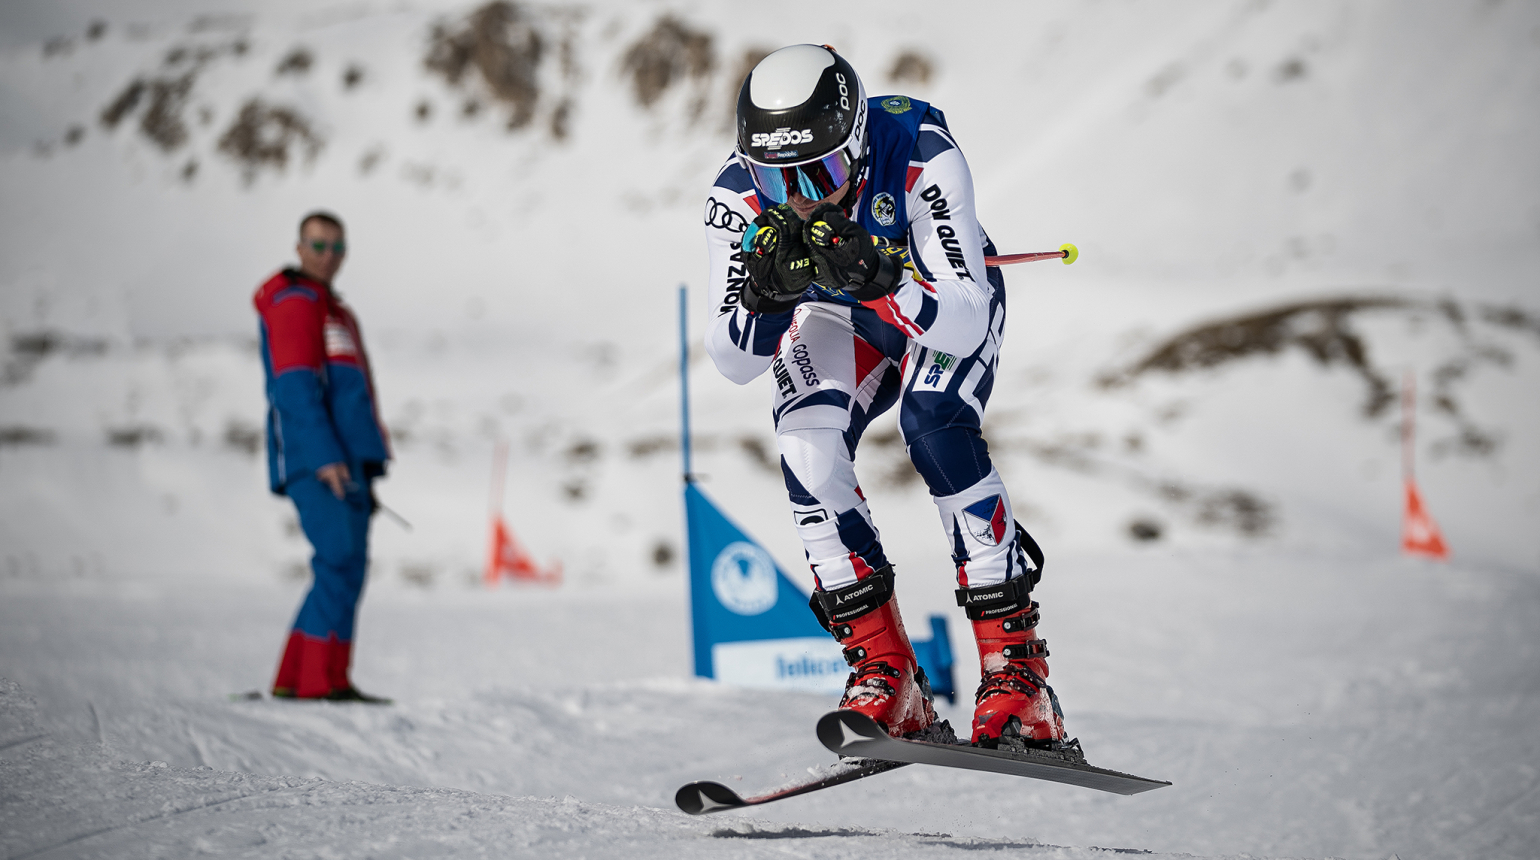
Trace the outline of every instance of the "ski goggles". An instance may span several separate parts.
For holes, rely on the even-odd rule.
[[[792,166],[771,166],[761,165],[740,154],[740,160],[750,172],[755,186],[759,192],[776,204],[786,203],[793,192],[814,201],[824,199],[853,179],[859,168],[858,162],[851,158],[847,148],[842,147],[817,160]]]

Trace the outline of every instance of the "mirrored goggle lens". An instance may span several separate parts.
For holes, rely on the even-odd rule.
[[[757,189],[775,203],[786,203],[792,191],[812,200],[819,200],[827,197],[852,178],[852,163],[846,151],[841,149],[816,161],[793,167],[761,166],[745,159]]]

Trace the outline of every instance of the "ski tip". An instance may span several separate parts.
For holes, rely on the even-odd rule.
[[[1078,250],[1076,246],[1069,243],[1060,246],[1059,250],[1065,253],[1063,261],[1063,265],[1069,265],[1074,263],[1078,258]]]
[[[1104,781],[1081,783],[1084,787],[1125,796],[1130,796],[1173,785],[1170,781],[1153,779],[1100,768],[1092,768],[1096,772],[1093,776],[1107,776]]]
[[[683,786],[676,792],[675,801],[680,810],[691,815],[700,815],[728,809],[738,808],[746,805],[740,796],[730,788],[719,783],[708,781],[697,781]]]
[[[832,752],[843,755],[858,755],[861,747],[874,740],[886,740],[888,736],[885,730],[873,719],[862,713],[850,710],[835,710],[825,714],[817,723],[817,735],[821,743]]]

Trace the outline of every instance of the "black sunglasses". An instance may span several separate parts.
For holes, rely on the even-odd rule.
[[[334,253],[338,255],[344,255],[346,252],[346,246],[344,242],[340,241],[329,243],[324,241],[316,240],[308,243],[312,250],[318,254],[325,253],[328,248]]]

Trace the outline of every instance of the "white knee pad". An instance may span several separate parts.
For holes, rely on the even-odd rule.
[[[830,428],[785,429],[777,435],[777,444],[786,466],[806,491],[822,505],[831,507],[831,514],[856,507],[862,501],[857,492],[857,480],[852,461],[842,431]]]
[[[802,498],[794,489],[791,494],[794,521],[812,569],[823,587],[829,589],[853,584],[868,567],[853,551],[861,546],[846,545],[850,534],[841,535],[837,517],[854,512],[869,529],[873,541],[877,536],[867,504],[859,495],[856,475],[843,432],[828,427],[782,430],[777,436],[777,443],[786,466],[806,494]],[[858,526],[854,532],[864,533]]]

